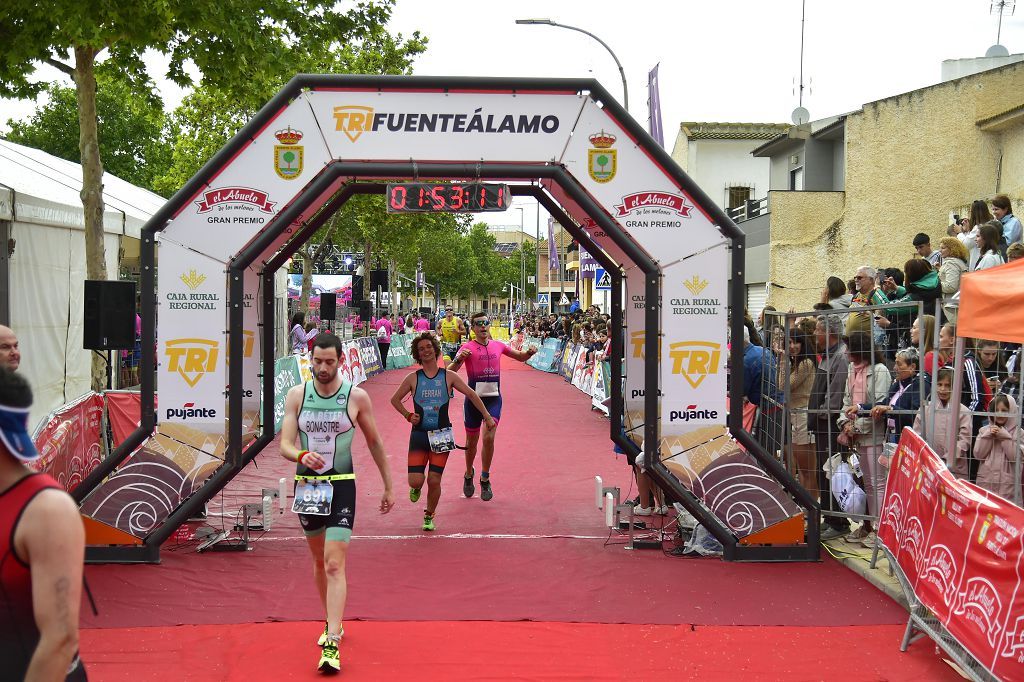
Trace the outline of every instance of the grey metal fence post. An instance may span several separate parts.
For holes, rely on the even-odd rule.
[[[951,416],[951,426],[948,441],[947,457],[953,457],[955,462],[958,435],[959,431],[956,426],[959,422],[961,406],[961,395],[963,383],[963,371],[965,341],[963,337],[957,336],[953,363],[954,377],[950,400]]]

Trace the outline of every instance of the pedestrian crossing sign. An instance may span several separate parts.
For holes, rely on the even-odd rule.
[[[537,299],[537,304],[545,306],[549,305],[549,294],[545,293],[539,293]]]
[[[559,305],[568,305],[571,303],[570,302],[567,296],[563,293],[560,300]]]
[[[611,279],[610,274],[604,268],[597,268],[595,274],[595,290],[611,290]]]

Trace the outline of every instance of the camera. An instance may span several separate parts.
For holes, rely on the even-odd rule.
[[[959,224],[961,219],[960,215],[954,213],[953,218],[953,222]]]

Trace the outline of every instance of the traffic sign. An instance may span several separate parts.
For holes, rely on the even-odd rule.
[[[567,296],[563,293],[560,300],[559,305],[568,305],[571,303],[570,302]]]
[[[549,294],[545,293],[539,293],[537,297],[537,301],[538,305],[546,306],[549,305]]]
[[[597,268],[595,272],[595,290],[610,290],[612,283],[610,275],[604,268]]]

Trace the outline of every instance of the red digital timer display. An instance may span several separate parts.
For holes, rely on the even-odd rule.
[[[392,213],[415,213],[426,212],[449,213],[470,213],[506,211],[511,201],[511,194],[507,185],[482,183],[435,183],[409,182],[407,183],[388,183],[387,188],[387,212]]]

